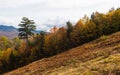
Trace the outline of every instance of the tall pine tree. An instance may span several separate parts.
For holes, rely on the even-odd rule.
[[[18,26],[22,27],[20,28],[19,29],[19,34],[18,35],[20,39],[27,39],[28,41],[29,36],[33,35],[34,33],[33,32],[36,28],[35,24],[34,26],[35,22],[32,20],[27,19],[29,18],[23,17],[21,22]]]

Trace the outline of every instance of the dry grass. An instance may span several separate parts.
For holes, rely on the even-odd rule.
[[[37,61],[34,62],[28,65],[18,69],[4,74],[5,75],[120,75],[120,71],[119,73],[120,67],[120,48],[120,32],[118,32],[109,36],[104,36],[92,42],[90,42],[81,46],[71,49],[65,52],[49,58],[45,58],[41,60]]]

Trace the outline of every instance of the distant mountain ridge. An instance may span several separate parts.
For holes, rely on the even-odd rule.
[[[1,25],[0,26],[0,37],[3,36],[5,36],[11,39],[17,37],[18,35],[18,28],[16,28],[13,26]],[[42,30],[36,30],[33,32],[38,33],[42,32],[40,31]]]
[[[18,33],[18,32],[17,28],[13,27],[14,26],[1,25],[0,26],[0,37],[3,36],[5,36],[9,38],[9,39],[13,39],[13,38],[17,37]]]
[[[0,25],[0,31],[17,31],[17,28],[16,28],[12,26]]]

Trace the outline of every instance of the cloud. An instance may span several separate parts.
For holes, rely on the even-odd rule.
[[[70,9],[69,8],[71,9],[72,8],[77,8],[89,6],[97,4],[100,4],[98,5],[103,4],[100,6],[104,6],[104,4],[110,4],[108,5],[115,4],[118,2],[120,2],[119,0],[110,0],[112,1],[108,0],[89,0],[91,1],[87,0],[81,0],[83,1],[77,0],[0,0],[0,8],[6,8],[6,7],[10,8],[14,7],[12,8],[17,8],[27,6],[37,6],[35,5],[42,7],[40,8],[45,8],[43,7],[48,8],[64,8],[62,9],[66,8]]]
[[[8,25],[15,25],[15,24],[14,20],[9,19],[5,17],[0,17],[0,24],[1,24],[5,25],[3,24]]]
[[[92,12],[96,11],[103,12],[107,12],[110,8],[115,7],[115,8],[120,7],[119,2],[120,4],[120,0],[81,0],[83,1],[79,0],[0,0],[0,24],[3,23],[1,24],[15,25],[17,28],[17,26],[21,20],[22,17],[27,17],[31,19],[35,20],[37,27],[42,30],[46,30],[54,26],[55,25],[61,26],[66,23],[65,22],[69,20],[77,22],[84,14],[90,15]]]
[[[42,3],[44,1],[42,0],[0,0],[0,8],[17,8],[23,6],[30,5],[31,4]]]

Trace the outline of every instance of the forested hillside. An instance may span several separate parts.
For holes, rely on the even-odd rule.
[[[96,40],[90,42],[79,46],[74,48],[70,49],[69,50],[54,56],[48,58],[44,58],[40,60],[34,62],[30,64],[12,71],[4,74],[5,75],[120,75],[120,41],[120,32],[117,32],[113,34],[108,36],[102,36]]]
[[[10,71],[17,68],[28,64],[32,62],[40,59],[45,58],[58,54],[67,50],[78,46],[96,39],[104,35],[109,35],[116,32],[120,31],[120,8],[116,9],[112,9],[108,11],[110,12],[104,13],[95,12],[89,17],[85,16],[81,19],[74,25],[72,25],[72,23],[68,21],[66,24],[66,27],[62,27],[53,33],[48,33],[44,32],[44,31],[39,34],[32,34],[26,27],[27,31],[26,32],[30,35],[25,35],[24,34],[25,33],[21,33],[20,36],[22,36],[20,39],[19,38],[15,38],[11,40],[10,40],[5,37],[0,37],[0,73],[2,73]],[[27,21],[29,27],[30,24],[34,31],[35,27],[31,25],[34,23],[35,22],[29,22],[31,21],[27,18],[23,18],[24,21]],[[20,31],[22,31],[25,29],[21,28]],[[22,26],[21,24],[19,25],[24,27],[24,23]],[[30,36],[30,37],[27,36],[31,35]],[[107,37],[102,37],[105,38]]]

